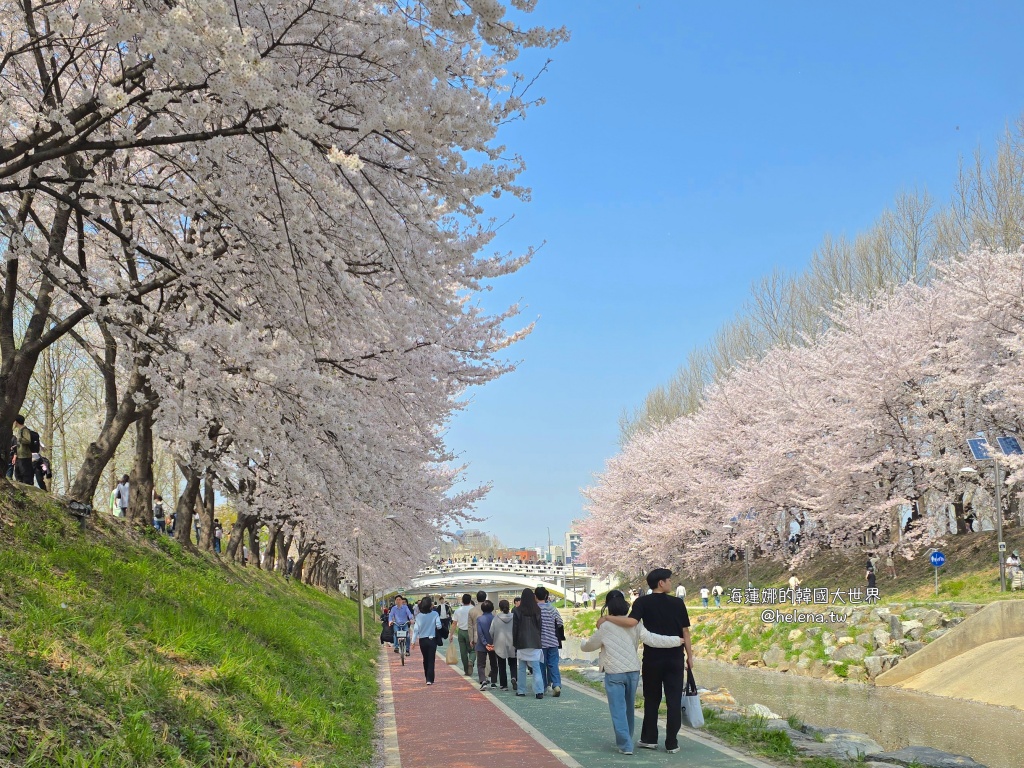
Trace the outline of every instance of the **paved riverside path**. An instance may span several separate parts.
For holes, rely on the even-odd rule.
[[[389,678],[397,729],[397,745],[388,751],[387,768],[481,768],[598,768],[684,766],[696,768],[770,768],[767,763],[740,754],[684,727],[680,733],[680,753],[669,755],[664,750],[664,720],[659,731],[662,742],[657,751],[638,749],[632,757],[619,754],[616,748],[607,703],[602,695],[563,681],[561,696],[535,700],[530,686],[527,697],[516,697],[511,690],[480,693],[475,679],[466,678],[459,666],[448,667],[440,653],[436,663],[436,680],[434,686],[426,686],[417,646],[403,668],[392,650],[382,651],[382,664],[386,664],[385,687]],[[636,729],[638,739],[642,716],[638,711]]]

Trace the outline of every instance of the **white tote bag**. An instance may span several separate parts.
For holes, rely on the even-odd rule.
[[[682,701],[682,722],[686,725],[693,728],[702,728],[704,725],[704,718],[700,700],[695,682],[693,677],[692,670],[688,670],[687,675],[687,680]]]

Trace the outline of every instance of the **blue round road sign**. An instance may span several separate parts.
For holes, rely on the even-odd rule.
[[[931,552],[930,559],[931,564],[935,567],[940,567],[944,565],[946,559],[944,554],[939,551]]]

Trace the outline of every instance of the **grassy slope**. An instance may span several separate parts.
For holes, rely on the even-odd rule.
[[[934,596],[934,571],[923,551],[913,562],[896,557],[897,580],[893,582],[885,575],[883,547],[877,548],[880,555],[878,584],[884,601],[957,600],[984,602],[1003,598],[1020,597],[1022,593],[1000,595],[999,588],[996,532],[983,532],[948,537],[939,547],[946,556],[946,563],[940,570],[940,595]],[[796,573],[804,585],[847,589],[854,586],[865,586],[864,576],[867,548],[857,554],[818,552],[808,563],[797,568]],[[688,604],[699,604],[699,588],[719,583],[726,588],[744,586],[744,568],[742,562],[726,563],[706,574],[696,578],[684,573],[682,580],[688,590]],[[750,578],[756,586],[785,586],[790,572],[781,561],[762,559],[751,561]],[[1024,551],[1024,529],[1013,527],[1004,531],[1008,552],[1017,549]]]
[[[376,704],[375,643],[358,641],[355,604],[253,569],[240,568],[185,552],[167,537],[126,535],[120,522],[102,516],[87,534],[45,494],[0,483],[0,766],[302,766],[356,766],[370,761]]]

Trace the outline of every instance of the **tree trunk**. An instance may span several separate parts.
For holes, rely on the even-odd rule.
[[[135,459],[130,476],[130,484],[128,517],[131,523],[143,526],[152,525],[153,517],[152,501],[153,497],[153,423],[151,410],[142,413],[136,424],[136,436]]]
[[[92,502],[102,473],[111,459],[129,427],[142,415],[137,407],[134,395],[143,389],[144,379],[140,369],[149,363],[149,355],[136,359],[124,396],[118,401],[114,378],[115,373],[111,365],[104,373],[106,393],[107,417],[98,437],[88,448],[68,495],[73,500]],[[111,409],[111,394],[115,408]]]
[[[249,515],[239,514],[234,523],[230,532],[227,548],[227,553],[229,560],[240,560],[240,552],[241,546],[244,542],[244,532],[256,519],[256,515]]]
[[[48,347],[42,354],[43,360],[42,393],[44,417],[41,431],[42,453],[50,458],[52,470],[53,448],[55,429],[55,414],[56,384],[51,351]]]
[[[958,494],[952,504],[954,508],[954,514],[957,534],[963,534],[968,532],[966,521],[966,512],[962,494]]]
[[[202,529],[199,545],[200,549],[206,551],[211,551],[213,547],[213,538],[215,503],[215,495],[212,476],[208,473],[204,479],[201,503],[201,513],[200,517]]]
[[[187,547],[192,547],[192,540],[191,540],[193,511],[196,499],[199,493],[201,479],[198,473],[194,472],[189,468],[182,466],[181,468],[186,480],[185,488],[177,501],[176,508],[175,535],[176,540]]]
[[[302,580],[304,564],[308,556],[313,549],[313,542],[304,543],[300,540],[299,552],[293,570],[292,577],[298,581]]]
[[[258,568],[262,567],[260,556],[259,538],[258,534],[261,527],[258,522],[253,522],[249,528],[249,539],[250,561]]]
[[[277,553],[277,543],[281,533],[282,525],[280,521],[268,526],[268,541],[265,564],[267,571],[277,571],[276,560],[279,559]]]
[[[280,535],[282,542],[279,548],[276,569],[282,574],[286,572],[288,559],[294,535],[294,529],[286,537],[283,532]]]

